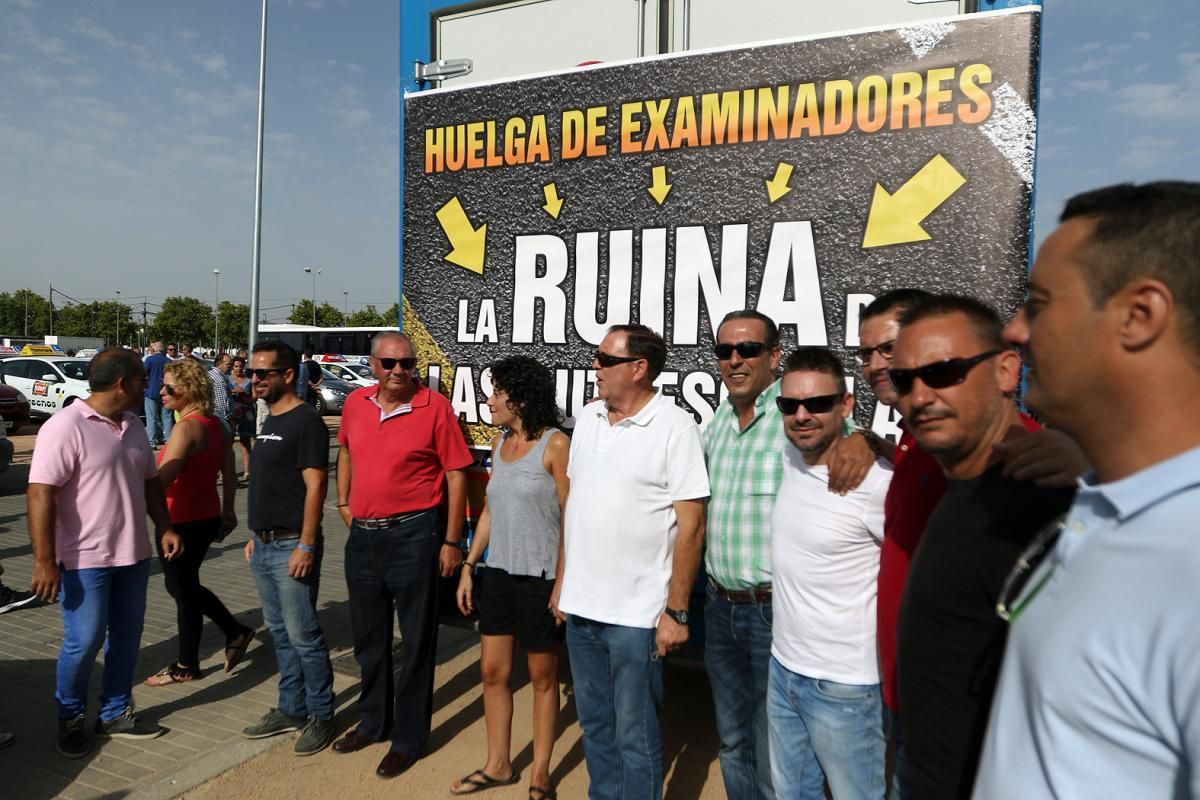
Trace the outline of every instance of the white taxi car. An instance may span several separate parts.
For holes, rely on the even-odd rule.
[[[372,386],[378,383],[369,367],[350,362],[342,363],[326,363],[321,364],[326,375],[353,385],[357,387],[362,386]]]
[[[23,392],[29,399],[32,418],[47,418],[76,401],[89,397],[90,391],[87,381],[88,360],[73,357],[51,356],[22,356],[0,360],[0,372],[5,383]]]

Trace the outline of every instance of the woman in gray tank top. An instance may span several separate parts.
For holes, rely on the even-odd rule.
[[[460,578],[457,599],[460,610],[467,615],[478,606],[485,719],[488,742],[487,763],[449,787],[452,794],[466,794],[495,786],[516,783],[520,778],[511,765],[511,727],[513,700],[510,679],[516,642],[526,649],[528,669],[534,693],[533,757],[529,789],[531,800],[550,800],[556,795],[550,779],[550,762],[556,734],[558,706],[558,654],[563,628],[555,612],[562,547],[562,511],[568,495],[567,464],[570,440],[556,427],[560,419],[552,372],[530,357],[513,356],[491,364],[492,393],[488,400],[493,424],[504,429],[493,441],[492,473],[487,489],[487,498]]]

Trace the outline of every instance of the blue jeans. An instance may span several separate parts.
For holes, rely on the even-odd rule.
[[[278,708],[282,713],[295,717],[311,716],[323,720],[332,719],[334,702],[332,687],[333,682],[330,658],[316,612],[322,544],[318,541],[313,572],[303,580],[288,576],[288,561],[299,540],[295,539],[266,543],[256,539],[251,567],[261,599],[264,622],[272,634],[280,676]]]
[[[720,744],[719,756],[722,776],[728,800],[775,800],[769,753],[769,729],[766,709],[772,637],[772,606],[770,602],[734,604],[718,595],[711,584],[706,587],[705,614],[705,666],[710,679]],[[811,752],[802,767],[806,787],[805,796],[822,797],[824,774]]]
[[[772,657],[768,697],[768,710],[773,781],[779,800],[820,800],[824,795],[811,796],[805,793],[804,767],[810,752],[814,753],[828,780],[833,798],[840,800],[883,800],[886,792],[885,775],[886,746],[882,729],[882,703],[878,684],[854,685],[807,677],[790,671]]]
[[[656,654],[655,630],[614,625],[572,616],[568,619],[566,637],[589,778],[589,799],[594,800],[661,800],[663,788],[663,750],[658,715],[663,695],[662,662]]]
[[[144,408],[148,437],[151,443],[165,443],[173,429],[174,421],[173,412],[164,408],[161,399],[157,397],[144,397]]]
[[[908,774],[907,751],[903,731],[902,718],[900,714],[884,706],[887,729],[887,735],[894,753],[894,764],[889,796],[891,800],[912,800],[912,792]]]
[[[61,570],[61,601],[64,635],[57,666],[56,697],[59,719],[69,719],[85,713],[90,673],[101,645],[105,645],[105,658],[100,703],[100,718],[105,721],[116,719],[132,704],[132,684],[144,621],[150,560],[145,559],[131,566]]]

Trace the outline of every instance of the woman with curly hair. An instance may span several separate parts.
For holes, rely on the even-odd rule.
[[[199,679],[199,649],[203,619],[206,615],[221,628],[226,637],[225,669],[227,673],[240,661],[253,638],[253,630],[239,623],[215,595],[200,583],[199,570],[209,546],[237,526],[234,505],[237,485],[230,436],[213,411],[212,384],[199,360],[181,359],[165,366],[161,391],[163,407],[180,415],[159,457],[159,480],[164,487],[172,525],[185,542],[184,554],[168,561],[159,556],[167,590],[176,603],[180,642],[178,660],[146,680],[147,685],[158,686]],[[222,480],[222,498],[218,498],[216,479],[219,472]]]
[[[519,780],[510,760],[513,699],[510,681],[516,642],[526,649],[529,675],[534,692],[533,757],[529,795],[532,800],[549,800],[555,797],[549,770],[556,730],[558,706],[557,665],[563,627],[555,612],[562,547],[562,511],[568,496],[567,465],[570,441],[557,427],[560,419],[551,371],[530,357],[513,356],[491,364],[492,393],[487,401],[493,424],[503,428],[493,441],[492,475],[487,487],[487,497],[460,579],[456,602],[465,615],[473,609],[474,567],[482,565],[478,600],[482,674],[488,753],[485,765],[451,785],[451,794],[466,794]],[[486,549],[487,564],[479,563]]]

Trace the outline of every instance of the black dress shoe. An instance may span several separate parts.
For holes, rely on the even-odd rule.
[[[401,775],[412,767],[418,761],[416,757],[397,752],[391,751],[381,760],[375,772],[380,778],[389,779]]]
[[[338,753],[353,753],[365,748],[375,743],[376,741],[360,734],[356,727],[349,731],[340,739],[333,744],[332,749]]]

